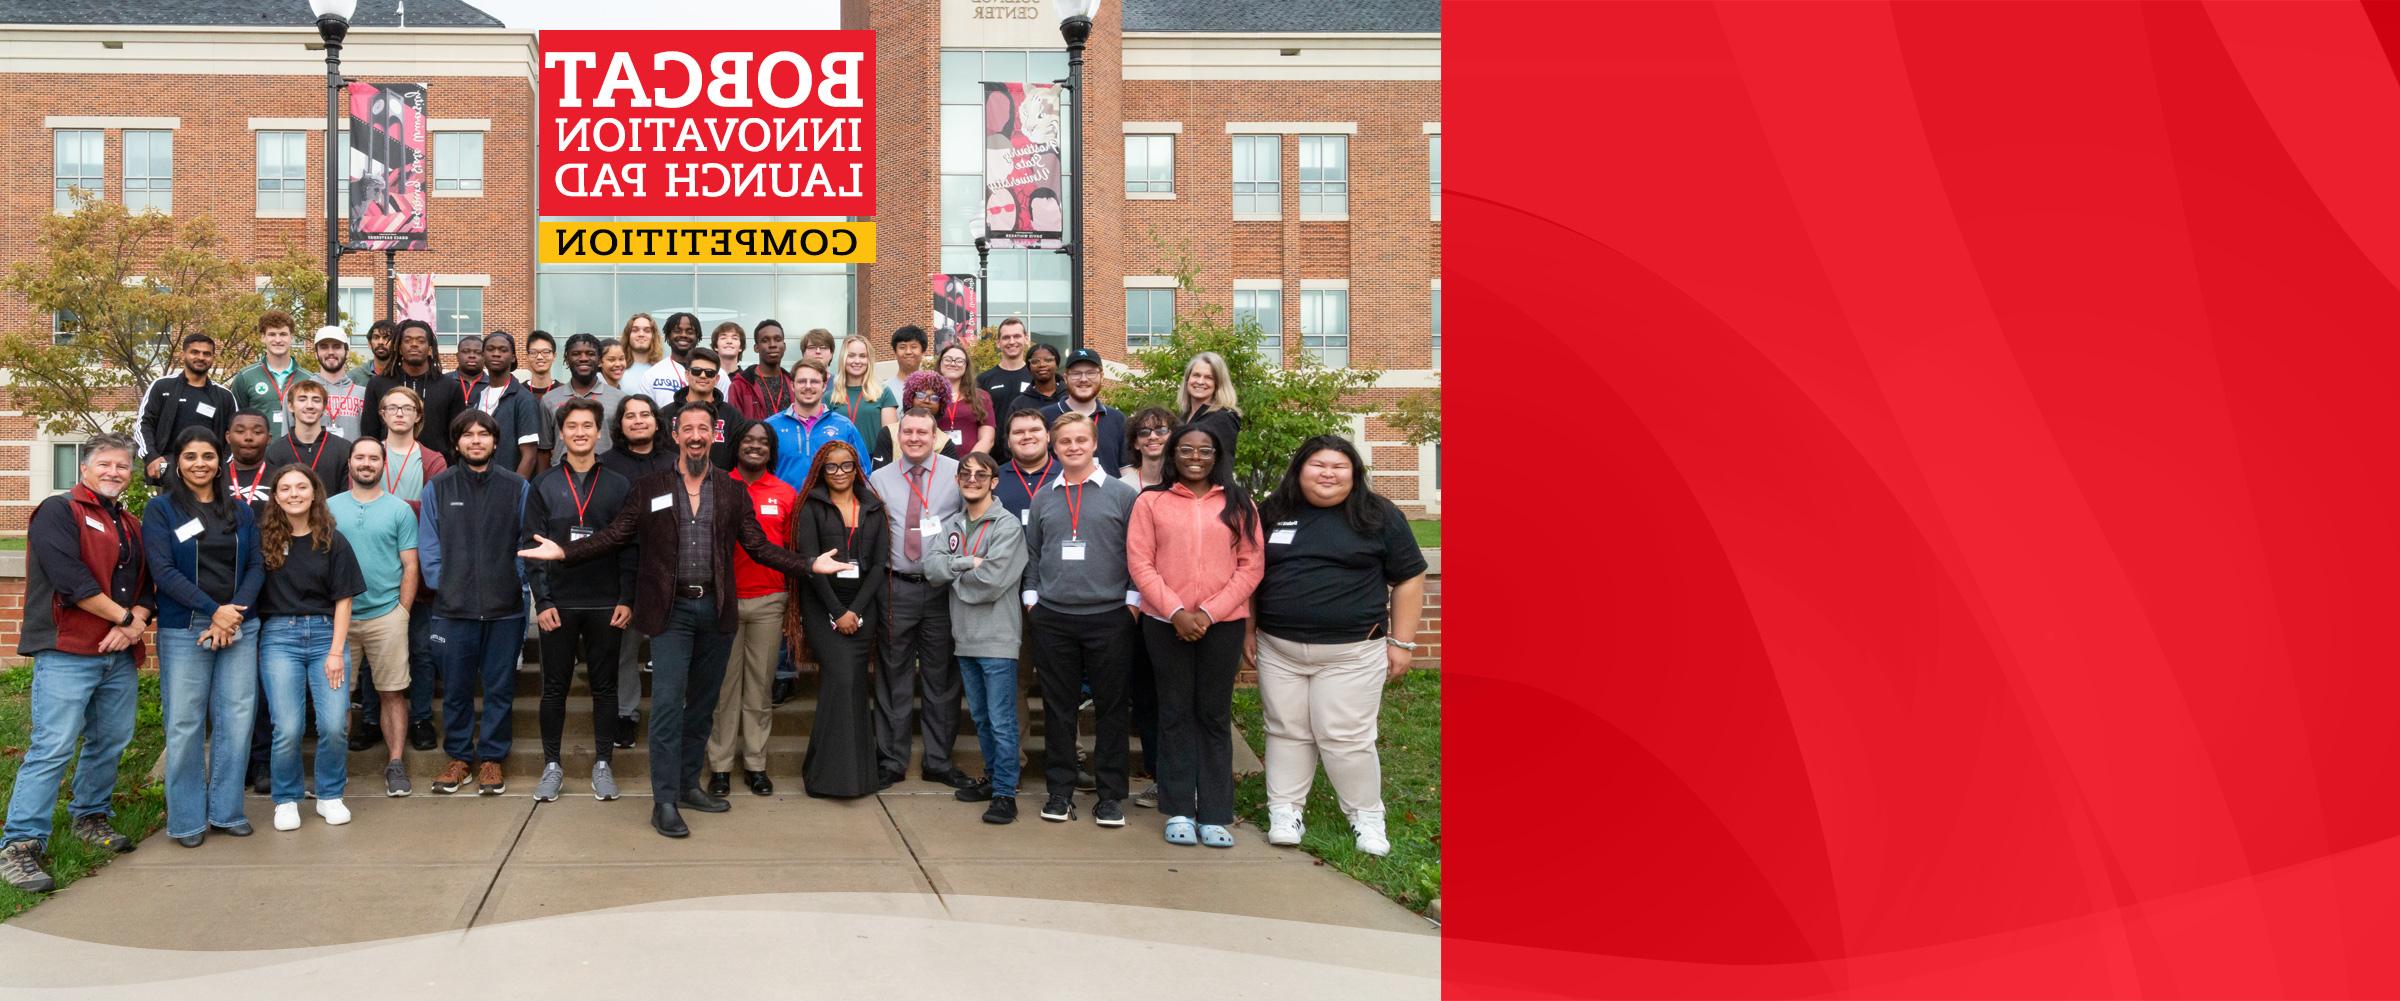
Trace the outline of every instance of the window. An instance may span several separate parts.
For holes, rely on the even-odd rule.
[[[84,454],[85,443],[53,443],[52,448],[52,471],[50,489],[54,491],[72,490],[80,480],[79,466]]]
[[[1349,339],[1347,308],[1349,293],[1345,290],[1324,290],[1304,289],[1301,293],[1301,329],[1303,354],[1330,368],[1346,367],[1348,363]]]
[[[1126,289],[1127,347],[1129,351],[1152,347],[1165,343],[1172,332],[1174,321],[1174,289]]]
[[[257,133],[257,215],[264,217],[304,217],[307,188],[307,133],[298,131],[262,131]]]
[[[54,135],[54,212],[70,214],[76,209],[71,190],[80,188],[96,199],[104,194],[103,165],[103,132],[99,130],[55,130]]]
[[[128,212],[138,212],[153,208],[162,213],[172,213],[172,132],[165,130],[129,130],[124,132],[123,197]]]
[[[1280,218],[1280,135],[1239,135],[1232,138],[1234,216],[1238,219],[1271,219]]]
[[[483,334],[483,310],[484,288],[437,286],[434,291],[435,309],[434,323],[437,339],[442,347],[453,347],[461,334]]]
[[[1301,218],[1347,219],[1347,135],[1299,136],[1300,172],[1299,196]]]
[[[73,339],[75,330],[79,320],[75,314],[66,310],[59,310],[52,313],[52,333],[54,345],[69,343]]]
[[[1439,134],[1428,136],[1429,146],[1429,174],[1430,218],[1438,222],[1441,218],[1441,160],[1442,140]]]
[[[1279,286],[1274,288],[1242,289],[1238,285],[1234,295],[1234,318],[1237,328],[1245,322],[1257,324],[1261,332],[1260,352],[1268,361],[1280,365],[1283,360],[1282,330],[1280,312],[1282,291]]]
[[[434,136],[434,187],[435,191],[480,192],[483,187],[483,167],[484,135],[479,132],[436,132]]]
[[[1124,137],[1126,190],[1128,195],[1156,193],[1170,195],[1173,191],[1173,135],[1128,135]]]
[[[1431,367],[1438,369],[1441,365],[1441,310],[1442,292],[1437,281],[1431,290]]]
[[[353,354],[367,355],[366,332],[378,317],[373,287],[369,285],[352,286],[345,282],[339,293],[338,306],[343,315],[341,324],[348,333]]]

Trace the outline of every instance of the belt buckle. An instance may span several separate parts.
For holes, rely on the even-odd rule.
[[[677,584],[679,597],[686,599],[698,599],[706,596],[706,590],[705,585],[693,584]]]

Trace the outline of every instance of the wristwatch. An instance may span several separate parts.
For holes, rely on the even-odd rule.
[[[1412,652],[1416,651],[1418,644],[1414,642],[1407,642],[1401,641],[1394,637],[1387,635],[1384,640],[1391,646]]]
[[[135,621],[135,616],[132,608],[127,608],[122,618],[117,624],[120,628],[133,625]]]

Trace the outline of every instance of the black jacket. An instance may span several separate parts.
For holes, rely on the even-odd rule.
[[[181,371],[154,382],[142,398],[135,423],[136,442],[140,457],[145,461],[170,449],[174,436],[190,425],[210,427],[222,443],[238,403],[230,390],[213,382],[197,387],[190,386]]]
[[[717,469],[731,471],[737,464],[738,441],[750,423],[721,392],[706,407],[713,413],[716,424],[716,436],[710,452],[711,462]],[[673,402],[661,409],[659,416],[659,434],[668,449],[673,450],[679,446],[674,440],[674,430],[678,413],[689,406],[703,406],[690,400],[688,388],[679,392]]]
[[[837,558],[858,563],[861,572],[857,580],[812,574],[805,580],[806,606],[812,613],[838,616],[841,609],[856,612],[864,623],[872,623],[887,590],[885,585],[890,545],[886,506],[860,475],[852,488],[858,504],[858,525],[854,533],[845,527],[841,509],[833,504],[828,487],[818,483],[803,500],[792,545],[795,552],[811,559],[830,548]],[[849,591],[855,583],[855,592],[845,601],[836,592]]]
[[[538,534],[563,544],[575,540],[575,528],[598,529],[613,520],[632,489],[628,479],[596,464],[589,477],[577,477],[571,483],[569,467],[562,465],[548,469],[536,478],[526,505],[525,520],[527,534]],[[554,608],[596,609],[633,604],[638,560],[637,550],[626,546],[612,559],[605,557],[577,565],[533,560],[525,565],[537,612]],[[579,517],[576,501],[579,495],[584,503]],[[613,564],[616,574],[607,573]]]
[[[583,561],[631,545],[639,545],[639,572],[635,593],[633,625],[645,635],[656,636],[664,632],[674,593],[684,488],[681,473],[669,470],[635,481],[631,495],[612,521],[593,536],[579,542],[559,541],[568,564]],[[717,629],[730,635],[739,625],[733,554],[737,545],[756,562],[791,575],[809,574],[815,553],[801,555],[769,542],[758,523],[746,484],[712,468],[706,481],[712,491],[714,552],[710,596],[717,608]]]
[[[495,461],[481,474],[464,465],[452,466],[424,487],[419,514],[419,556],[424,584],[437,592],[433,614],[444,618],[491,621],[524,614],[521,593],[523,570],[517,551],[530,545],[524,519],[530,491],[527,482]]]
[[[384,438],[385,432],[380,410],[382,397],[395,387],[406,386],[419,394],[425,404],[417,436],[419,442],[455,464],[457,459],[451,447],[449,428],[451,422],[464,408],[463,398],[453,377],[441,371],[438,364],[430,364],[422,376],[409,376],[395,366],[390,374],[379,374],[369,379],[361,427],[361,437]]]
[[[645,454],[636,454],[619,447],[613,447],[608,451],[600,453],[597,458],[601,466],[625,478],[629,484],[637,482],[650,474],[674,470],[675,450],[671,444],[660,438],[654,441],[651,450]]]

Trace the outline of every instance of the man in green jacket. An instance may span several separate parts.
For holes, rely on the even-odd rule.
[[[295,324],[289,315],[280,311],[269,311],[259,319],[258,329],[264,352],[260,361],[237,372],[228,385],[237,402],[238,412],[255,412],[267,416],[270,438],[280,436],[291,430],[286,408],[285,390],[300,374],[292,352]]]

